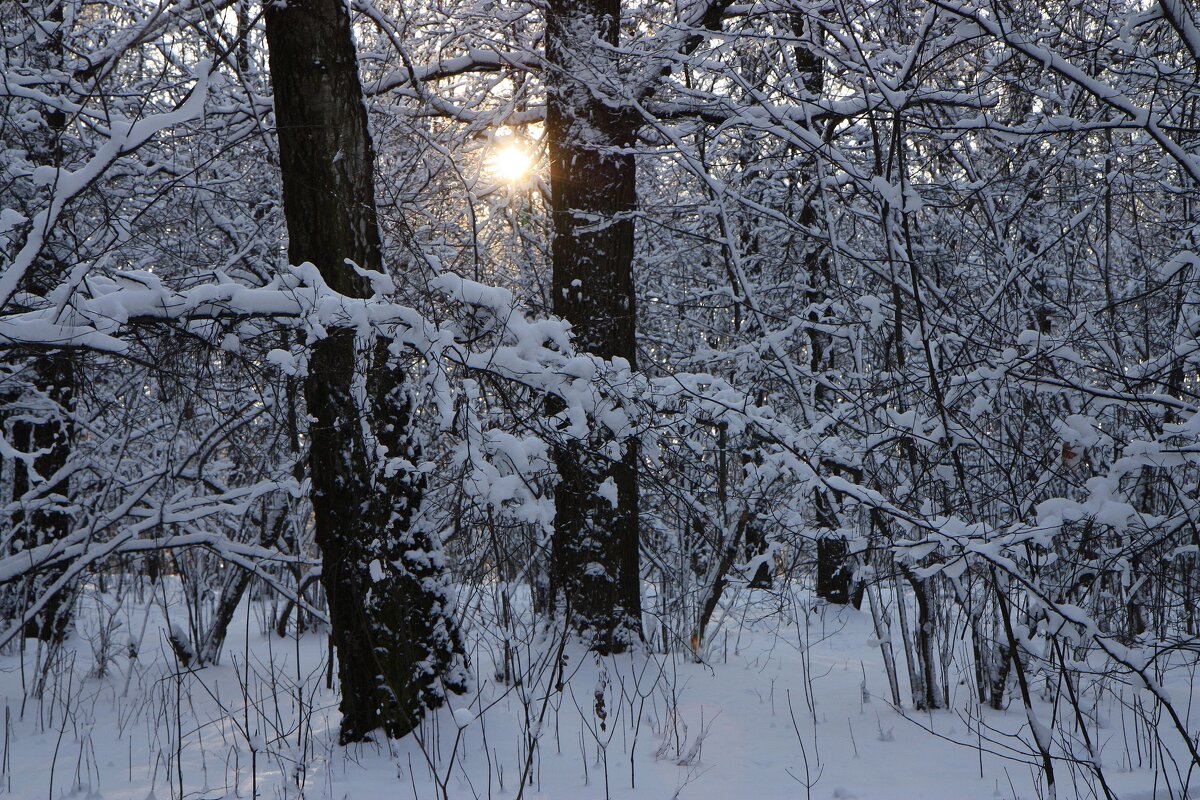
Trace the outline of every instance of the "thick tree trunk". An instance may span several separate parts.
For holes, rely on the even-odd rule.
[[[360,740],[381,726],[389,736],[403,736],[419,722],[426,707],[441,704],[444,684],[458,689],[461,646],[450,613],[449,595],[435,539],[418,529],[422,481],[402,466],[387,476],[377,452],[382,447],[390,458],[418,459],[411,437],[411,408],[401,367],[393,362],[385,347],[358,341],[354,331],[340,329],[312,347],[304,390],[309,417],[309,461],[317,541],[322,550],[322,571],[341,686],[342,742]],[[368,283],[345,263],[347,259],[366,269],[383,271],[374,200],[373,153],[347,10],[341,0],[291,0],[269,5],[265,13],[291,261],[314,263],[330,287],[350,297],[369,297]],[[356,373],[356,365],[368,364],[365,385]],[[364,425],[364,415],[373,414],[379,425]]]
[[[74,437],[75,364],[69,350],[51,350],[34,353],[28,361],[29,390],[27,396],[19,402],[21,419],[12,425],[13,443],[24,452],[40,454],[32,461],[32,470],[22,461],[14,465],[12,498],[16,500],[31,491],[30,502],[37,507],[28,514],[18,514],[14,522],[23,523],[28,533],[24,538],[30,547],[63,539],[72,532],[73,517],[61,508],[70,502],[69,479],[55,484],[47,483],[69,463]],[[26,624],[25,635],[52,643],[61,643],[70,627],[78,586],[74,581],[52,596],[40,612]],[[62,70],[64,56],[63,35],[64,12],[62,3],[34,2],[25,8],[30,19],[44,19],[49,34],[43,46],[33,57],[36,64],[47,71]],[[67,276],[66,254],[62,252],[62,236],[51,233],[46,248],[26,275],[22,288],[34,296],[45,297]],[[63,163],[63,136],[67,126],[66,114],[58,110],[45,111],[46,129],[30,153],[31,161],[58,169]],[[27,595],[36,599],[61,578],[66,568],[58,567],[34,575]]]
[[[817,562],[816,595],[830,603],[845,604],[850,602],[853,567],[849,557],[849,547],[844,537],[826,537],[817,540]]]
[[[33,546],[60,540],[70,535],[73,524],[71,515],[60,507],[69,501],[69,481],[65,479],[55,484],[45,483],[66,466],[72,451],[74,428],[71,418],[74,408],[74,365],[69,353],[61,350],[32,355],[29,366],[33,395],[45,399],[35,404],[41,408],[25,410],[25,419],[12,425],[13,443],[22,451],[39,454],[32,462],[33,471],[40,480],[35,479],[22,461],[14,465],[13,496],[16,500],[31,491],[30,503],[37,507],[27,514],[18,514],[14,520],[24,525],[28,533],[26,541]],[[73,583],[54,594],[39,613],[27,622],[25,636],[57,644],[65,638],[72,619],[77,587]],[[31,578],[30,597],[35,599],[62,577],[65,567],[57,567],[37,573]]]
[[[577,348],[605,358],[621,358],[636,366],[635,299],[632,268],[636,198],[634,158],[623,150],[631,144],[636,128],[634,117],[606,106],[597,95],[613,90],[619,80],[615,53],[600,43],[617,44],[620,0],[551,0],[548,8],[546,42],[548,98],[546,133],[549,142],[554,238],[552,249],[554,312],[572,324]],[[640,636],[638,443],[626,441],[622,457],[614,460],[599,454],[604,444],[598,435],[590,445],[563,446],[555,453],[559,476],[551,570],[551,596],[563,598],[570,624],[602,652],[621,651]],[[599,492],[615,484],[616,504]]]

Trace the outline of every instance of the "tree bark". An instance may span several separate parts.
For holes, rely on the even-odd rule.
[[[599,98],[619,85],[616,53],[604,46],[618,43],[620,0],[550,0],[547,15],[547,134],[549,147],[554,238],[552,248],[554,312],[571,323],[577,348],[607,359],[621,358],[636,367],[633,213],[636,207],[635,161],[627,151],[637,129],[634,116]],[[605,443],[598,433],[590,443],[558,447],[555,455],[560,479],[556,492],[556,514],[551,563],[551,595],[562,600],[569,623],[601,652],[618,652],[640,638],[638,442],[626,440],[621,457],[612,460],[600,454]],[[616,489],[616,505],[598,493],[610,480]]]
[[[304,391],[309,417],[309,462],[317,542],[322,550],[322,579],[326,591],[341,688],[341,742],[361,740],[381,726],[388,736],[401,737],[418,724],[425,710],[444,701],[443,687],[461,689],[461,645],[451,613],[449,592],[436,537],[420,529],[420,507],[424,482],[407,468],[420,457],[411,430],[412,408],[402,368],[382,345],[359,341],[353,330],[338,330],[312,346]],[[293,263],[312,262],[332,289],[352,297],[370,297],[369,284],[346,263],[347,258],[364,269],[383,271],[374,197],[374,159],[348,13],[341,0],[292,0],[268,6],[265,16],[278,135],[290,258]],[[366,363],[365,381],[356,371]]]
[[[833,536],[817,539],[817,573],[815,595],[829,602],[843,605],[850,602],[851,586],[853,574],[853,567],[849,557],[849,548],[844,536]]]
[[[28,362],[29,387],[18,401],[20,419],[12,424],[13,443],[24,452],[37,454],[31,465],[19,460],[14,465],[12,494],[14,501],[31,492],[29,499],[37,508],[14,515],[14,521],[26,528],[25,543],[30,547],[64,539],[72,532],[73,516],[62,508],[70,503],[69,478],[52,484],[51,479],[68,464],[73,448],[76,369],[71,351],[50,349],[33,353]],[[50,598],[42,610],[26,623],[25,636],[56,644],[63,641],[72,621],[78,583],[73,581]],[[34,2],[24,9],[29,18],[42,18],[49,34],[42,47],[30,57],[44,71],[62,70],[64,57],[64,3]],[[61,236],[50,231],[47,246],[26,275],[21,289],[35,296],[46,297],[66,275],[69,267]],[[32,162],[55,168],[63,166],[63,138],[68,123],[64,112],[50,109],[45,112],[46,128],[38,134],[30,153]],[[39,597],[64,574],[65,567],[55,567],[32,576],[27,591],[30,598]]]
[[[811,326],[807,328],[809,371],[817,377],[830,368],[833,354],[833,338],[820,327],[823,315],[820,310],[829,300],[827,288],[835,283],[827,248],[815,237],[806,237],[802,261],[807,288],[805,295],[809,310],[807,316]],[[854,600],[856,607],[861,605],[861,593],[850,596],[854,567],[845,537],[829,532],[817,541],[817,566],[816,595],[831,603],[846,604]],[[798,42],[793,48],[797,76],[814,99],[822,99],[825,87],[825,66],[817,50],[803,41],[811,30],[812,21],[806,13],[794,12],[789,15],[792,30]],[[817,191],[812,189],[819,184],[815,161],[810,164],[797,217],[800,225],[812,230],[820,224]],[[832,498],[815,496],[814,503],[818,524],[828,530],[838,526]],[[812,391],[816,413],[825,414],[831,409],[833,400],[826,385],[817,380]],[[823,134],[819,124],[810,121],[803,124]]]
[[[918,618],[916,628],[916,653],[921,663],[921,673],[924,684],[924,693],[928,708],[938,708],[942,706],[942,693],[938,681],[939,666],[935,638],[936,618],[933,611],[928,580],[920,580],[909,569],[905,568],[904,574],[913,590]]]

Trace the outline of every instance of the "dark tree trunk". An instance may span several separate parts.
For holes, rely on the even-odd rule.
[[[991,682],[991,694],[990,705],[995,711],[1003,710],[1008,681],[1011,671],[1011,663],[1012,654],[1007,644],[999,642],[996,646],[995,667]]]
[[[850,601],[853,568],[848,555],[848,544],[843,537],[828,537],[817,540],[817,566],[816,595],[831,603],[846,604]]]
[[[71,415],[74,409],[74,365],[69,354],[63,351],[34,354],[28,364],[34,397],[42,397],[38,410],[26,409],[25,419],[12,425],[13,442],[23,451],[41,453],[32,461],[33,472],[41,479],[36,481],[23,461],[14,465],[13,494],[14,500],[32,491],[28,501],[37,507],[32,512],[17,514],[15,520],[29,532],[25,540],[32,546],[60,540],[70,535],[73,525],[71,515],[60,507],[69,501],[69,480],[49,483],[52,477],[66,466],[71,454],[74,431]],[[25,636],[59,644],[65,637],[73,616],[76,587],[72,584],[54,593],[39,613],[26,623]],[[62,577],[66,567],[54,567],[31,576],[30,599],[38,598]]]
[[[747,557],[751,559],[767,555],[770,548],[765,528],[758,518],[757,508],[759,500],[753,497],[748,499],[744,516],[745,524],[745,548]],[[748,583],[749,588],[768,589],[773,586],[774,564],[774,556],[762,559]],[[754,441],[753,446],[743,450],[741,460],[744,471],[751,462],[761,468],[763,460],[760,442]],[[762,405],[763,399],[761,393],[755,405]],[[725,433],[722,428],[721,439],[725,439]]]
[[[353,330],[338,330],[312,347],[304,390],[309,417],[309,461],[317,541],[322,550],[322,571],[341,686],[342,742],[360,740],[381,726],[389,737],[403,736],[419,722],[426,708],[442,703],[444,685],[457,690],[461,645],[452,618],[436,540],[419,528],[422,481],[403,467],[386,474],[376,448],[385,448],[388,458],[418,459],[411,431],[411,409],[403,371],[382,346],[358,341]],[[369,270],[383,271],[374,199],[373,153],[347,9],[342,0],[291,0],[285,4],[270,4],[265,13],[291,261],[312,262],[332,289],[351,297],[368,297],[370,287],[344,260]],[[356,365],[367,364],[366,407],[355,395]],[[364,430],[364,413],[377,423]]]
[[[636,198],[634,158],[622,150],[631,144],[637,125],[629,112],[615,111],[596,95],[614,90],[619,80],[615,53],[599,43],[617,44],[620,0],[551,0],[548,10],[546,40],[548,101],[546,129],[549,145],[554,236],[552,248],[554,312],[571,323],[578,349],[606,358],[621,358],[636,366],[635,297],[632,268]],[[598,434],[589,445],[563,446],[555,452],[560,481],[556,491],[556,514],[550,578],[552,596],[563,598],[571,625],[602,652],[620,651],[640,637],[638,443],[627,440],[622,456],[614,461],[600,454],[605,443]],[[617,490],[616,505],[597,492],[610,480]]]
[[[62,508],[70,503],[69,479],[51,483],[51,479],[69,463],[74,437],[75,365],[70,351],[51,350],[34,353],[28,360],[29,385],[24,398],[18,400],[20,419],[12,424],[13,442],[24,452],[39,453],[30,466],[21,461],[14,463],[13,500],[27,494],[35,509],[28,514],[20,513],[13,519],[29,532],[23,538],[29,547],[60,540],[70,535],[74,523],[70,514]],[[64,639],[72,621],[77,585],[74,581],[52,595],[41,611],[26,623],[26,636],[58,644]],[[51,232],[46,246],[25,277],[22,290],[39,297],[46,297],[67,274],[67,254],[63,251],[62,236]],[[63,3],[42,2],[29,5],[26,10],[31,18],[43,17],[51,32],[40,51],[32,55],[33,63],[46,70],[62,70],[64,54],[62,25],[64,21]],[[66,128],[66,114],[58,109],[45,112],[46,128],[29,152],[33,162],[57,168],[63,165],[63,138]],[[35,574],[26,590],[30,599],[38,599],[63,576],[66,567],[57,567]]]
[[[828,252],[816,236],[806,237],[803,256],[804,278],[808,286],[805,295],[809,310],[806,318],[813,324],[806,330],[809,346],[809,368],[812,375],[819,376],[831,366],[832,337],[819,327],[823,314],[821,309],[828,301],[828,288],[834,281]],[[861,604],[861,592],[850,593],[854,567],[845,538],[836,535],[828,536],[817,541],[817,595],[832,603],[847,604],[853,600],[856,606]],[[803,41],[812,28],[808,14],[796,12],[790,15],[793,32],[799,42],[793,49],[796,67],[805,90],[816,100],[822,97],[825,86],[823,61],[817,50]],[[820,225],[815,187],[817,183],[816,174],[810,174],[805,185],[801,187],[802,197],[798,215],[798,222],[806,228],[815,229]],[[814,499],[819,524],[827,530],[839,527],[832,499],[818,496]],[[833,403],[828,388],[819,380],[814,387],[814,402],[818,414],[828,413]],[[810,123],[817,133],[822,133],[820,124]]]

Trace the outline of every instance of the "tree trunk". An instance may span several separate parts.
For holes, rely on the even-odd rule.
[[[807,318],[811,324],[807,329],[809,371],[818,377],[831,367],[833,344],[832,336],[820,327],[823,315],[821,309],[829,300],[827,288],[836,282],[827,249],[817,236],[805,236],[803,257],[805,296],[808,306]],[[854,566],[845,537],[827,532],[817,543],[817,570],[816,595],[831,603],[846,604],[852,601],[851,588]],[[805,90],[816,100],[822,99],[825,86],[823,61],[818,51],[804,41],[811,27],[807,13],[793,12],[790,16],[792,31],[798,43],[793,48],[796,70]],[[809,163],[809,173],[805,178],[797,219],[803,228],[814,229],[819,226],[817,166],[815,160]],[[831,531],[839,526],[831,497],[815,496],[814,503],[818,524]],[[833,400],[827,387],[818,380],[813,387],[813,399],[816,413],[829,414]],[[823,134],[820,125],[810,120],[803,125]],[[861,592],[853,597],[856,607],[861,605]]]
[[[443,685],[460,689],[461,649],[436,539],[419,528],[423,480],[402,466],[388,475],[381,462],[402,457],[416,463],[419,456],[411,431],[411,405],[403,371],[382,346],[358,341],[353,330],[338,330],[314,345],[304,389],[309,417],[309,459],[316,538],[322,552],[322,579],[326,591],[341,688],[341,742],[361,740],[379,726],[391,737],[403,736],[421,720],[425,709],[443,702]],[[331,288],[351,297],[369,297],[368,282],[345,263],[347,259],[365,269],[383,271],[374,199],[374,159],[348,13],[341,0],[293,0],[268,6],[265,15],[291,261],[313,263]],[[367,362],[365,386],[355,368]]]
[[[206,629],[200,632],[196,650],[196,667],[218,664],[230,624],[252,577],[252,573],[238,565],[228,564],[222,569],[221,583],[216,606]],[[282,531],[287,522],[286,505],[275,505],[265,502],[262,515],[258,520],[260,532],[258,544],[264,547],[270,547],[281,538]]]
[[[904,651],[913,703],[913,707],[918,710],[925,710],[929,707],[926,692],[926,683],[922,670],[924,663],[918,656],[908,620],[906,601],[902,587],[898,578],[893,573],[893,583]]]
[[[617,44],[620,0],[550,0],[547,16],[546,48],[548,85],[546,134],[549,142],[554,238],[552,247],[554,312],[572,324],[577,348],[608,359],[621,358],[636,366],[635,299],[632,268],[636,198],[634,158],[622,150],[631,144],[637,125],[628,111],[616,111],[597,96],[618,86],[617,55],[600,43]],[[555,456],[559,474],[551,570],[551,597],[562,597],[569,623],[601,652],[617,652],[640,638],[638,443],[627,440],[620,458],[602,456],[604,442],[598,433],[590,443],[558,447]],[[616,486],[616,504],[597,493],[607,484]]]
[[[878,582],[873,580],[870,585],[865,587],[874,626],[875,635],[880,647],[893,705],[898,709],[902,706],[897,671],[891,634],[891,624],[886,612]]]
[[[21,460],[14,464],[13,487],[14,500],[30,493],[27,499],[37,507],[27,514],[22,512],[14,516],[14,521],[23,524],[28,533],[26,540],[31,547],[64,539],[72,532],[72,516],[60,507],[69,502],[69,479],[63,479],[55,485],[47,482],[66,466],[71,454],[74,432],[71,416],[74,410],[74,365],[69,353],[61,350],[34,354],[29,363],[32,394],[45,399],[35,403],[39,408],[26,410],[27,418],[12,425],[13,443],[24,452],[40,454],[32,461],[32,470]],[[56,644],[63,641],[72,621],[77,585],[73,583],[54,594],[39,613],[30,618],[25,627],[25,636]],[[55,567],[37,573],[30,577],[29,598],[37,598],[62,577],[66,567]]]
[[[917,655],[921,663],[921,672],[924,683],[924,693],[929,708],[941,708],[942,693],[938,683],[939,666],[935,638],[936,617],[933,612],[933,600],[930,596],[930,588],[928,580],[918,579],[909,569],[904,569],[905,576],[913,589],[917,613],[916,639]]]
[[[714,563],[706,576],[704,601],[697,624],[690,639],[695,661],[700,662],[703,649],[705,632],[717,605],[728,583],[727,577],[735,559],[743,538],[749,529],[750,521],[750,514],[748,510],[743,512],[733,533],[721,552],[713,554]]]
[[[23,452],[39,454],[30,465],[18,460],[14,465],[12,497],[16,500],[29,493],[28,501],[37,507],[32,512],[15,514],[13,522],[22,523],[28,532],[24,538],[28,548],[60,540],[70,535],[74,520],[62,507],[70,504],[69,478],[54,484],[49,481],[69,463],[74,437],[75,363],[69,350],[47,350],[34,353],[28,362],[29,387],[25,398],[18,400],[20,420],[12,424],[13,443]],[[41,611],[26,623],[25,636],[60,644],[70,627],[78,585],[74,581],[51,597]],[[67,274],[67,256],[63,251],[63,236],[49,231],[47,245],[24,278],[22,289],[35,296],[46,297]],[[41,49],[30,57],[37,66],[47,71],[62,70],[64,57],[63,32],[64,16],[63,3],[36,2],[25,7],[29,18],[41,18],[50,32]],[[50,109],[45,112],[46,127],[30,154],[32,162],[59,169],[63,163],[63,137],[67,124],[65,112]],[[37,598],[62,577],[66,567],[56,567],[34,575],[27,590],[29,598]]]
[[[850,602],[853,567],[849,557],[849,547],[844,537],[824,537],[817,540],[817,566],[816,595],[830,603],[845,604]]]

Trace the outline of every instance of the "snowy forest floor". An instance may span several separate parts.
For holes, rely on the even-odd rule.
[[[336,693],[326,688],[327,637],[319,631],[282,640],[269,631],[269,610],[257,601],[242,602],[220,665],[193,671],[180,670],[166,638],[161,602],[132,603],[99,615],[95,595],[86,601],[77,630],[59,660],[44,669],[34,642],[0,658],[0,688],[5,704],[0,794],[21,798],[250,798],[443,798],[514,798],[526,773],[525,798],[551,800],[603,798],[840,798],[881,799],[1034,798],[1045,795],[1019,696],[1005,712],[979,708],[970,680],[949,672],[951,709],[923,713],[892,707],[868,613],[811,602],[807,595],[753,594],[727,608],[710,642],[706,664],[695,664],[688,654],[641,652],[600,659],[547,633],[508,636],[515,681],[503,681],[503,627],[481,625],[468,632],[475,686],[402,740],[338,747]],[[1149,734],[1123,706],[1136,706],[1129,686],[1099,693],[1090,725],[1110,787],[1121,800],[1178,796],[1190,773],[1185,755],[1172,764],[1169,734],[1148,753]],[[1059,798],[1095,796],[1089,769],[1063,761],[1057,764]],[[1166,683],[1177,698],[1192,690],[1185,673]],[[566,656],[562,692],[553,666],[560,651]],[[1037,713],[1047,721],[1054,710],[1045,690]],[[143,643],[136,660],[126,650],[132,635]],[[46,676],[40,698],[33,692],[40,672]],[[97,659],[107,662],[98,678]]]

